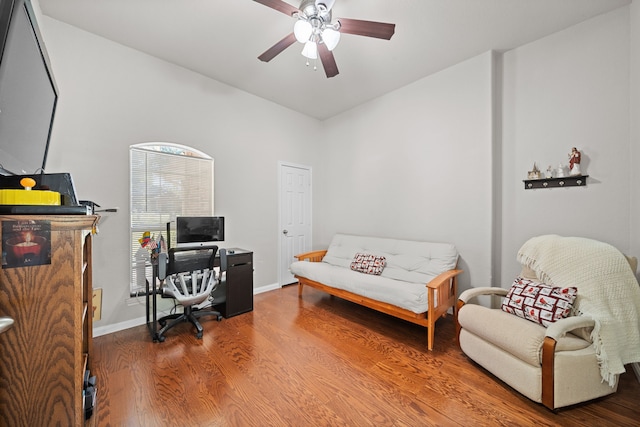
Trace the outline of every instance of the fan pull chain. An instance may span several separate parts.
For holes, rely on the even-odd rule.
[[[317,59],[314,60],[313,70],[316,71],[317,71]],[[306,65],[307,67],[311,65],[310,64],[309,59],[306,60]]]

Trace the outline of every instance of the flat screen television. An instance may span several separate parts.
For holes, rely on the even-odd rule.
[[[33,174],[44,172],[58,97],[58,90],[52,74],[49,60],[30,0],[0,0],[0,175]]]
[[[178,246],[186,246],[203,245],[207,243],[214,242],[224,241],[224,217],[176,217],[176,242]]]

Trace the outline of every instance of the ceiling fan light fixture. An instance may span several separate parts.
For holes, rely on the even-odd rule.
[[[306,42],[304,47],[302,51],[302,55],[309,59],[317,59],[318,57],[318,50],[317,45],[316,43],[312,41],[307,41],[309,42]]]
[[[326,27],[322,33],[322,39],[329,51],[332,51],[337,45],[340,40],[340,32],[332,28]]]
[[[336,0],[300,0],[299,9],[284,0],[253,0],[293,18],[295,22],[293,32],[287,35],[258,57],[262,62],[268,62],[297,41],[304,44],[301,54],[307,58],[307,66],[313,59],[315,71],[318,57],[328,79],[339,74],[336,62],[332,51],[337,47],[342,33],[361,36],[390,40],[395,31],[395,24],[354,19],[341,18],[333,22],[332,17],[332,9]]]
[[[313,32],[313,27],[311,23],[303,19],[299,19],[294,25],[294,34],[297,41],[301,43],[304,43],[308,42]]]
[[[335,1],[336,0],[316,0],[316,6],[320,8],[321,6],[319,5],[323,5],[326,10],[331,10]]]

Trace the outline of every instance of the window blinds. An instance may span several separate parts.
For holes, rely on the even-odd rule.
[[[169,144],[158,144],[150,146],[146,145],[142,147],[131,147],[130,154],[130,200],[131,224],[131,295],[138,295],[146,291],[146,280],[151,278],[151,268],[148,263],[149,257],[148,250],[140,247],[139,240],[144,232],[148,231],[157,239],[161,233],[166,238],[166,224],[171,221],[175,221],[176,216],[213,216],[213,159],[185,147]]]

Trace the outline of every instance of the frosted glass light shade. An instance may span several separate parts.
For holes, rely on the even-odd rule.
[[[303,43],[308,42],[311,35],[313,31],[313,28],[310,22],[300,19],[294,24],[294,34],[298,42]]]
[[[310,42],[305,43],[305,45],[302,52],[302,55],[309,59],[317,59],[318,55],[317,48],[317,46],[315,42],[308,41]]]
[[[329,51],[332,51],[337,45],[340,39],[340,32],[335,30],[331,28],[326,28],[322,33],[322,39],[327,47]]]

